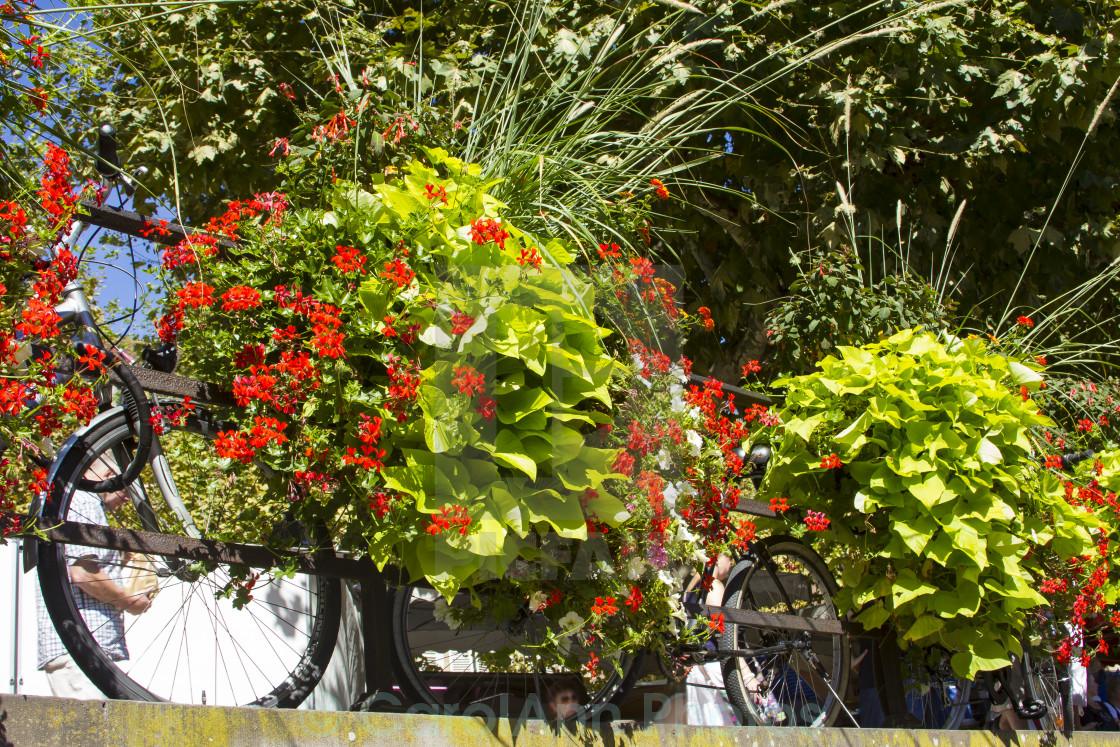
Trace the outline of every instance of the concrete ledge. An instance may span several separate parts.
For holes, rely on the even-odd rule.
[[[541,721],[498,721],[488,725],[484,719],[403,714],[293,711],[157,704],[122,701],[84,701],[3,694],[0,698],[0,745],[80,747],[153,747],[161,745],[196,745],[215,747],[250,745],[297,745],[304,747],[366,745],[458,745],[473,747],[496,744],[524,747],[578,743],[588,747],[640,747],[660,745],[771,747],[851,747],[969,747],[1015,745],[1034,747],[1107,744],[1120,746],[1120,734],[1078,733],[1069,741],[1060,735],[1035,732],[996,734],[980,731],[929,731],[826,729],[707,728],[676,726],[637,727],[625,721],[598,730],[557,734]]]

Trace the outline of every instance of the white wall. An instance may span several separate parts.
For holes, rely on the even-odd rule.
[[[36,695],[51,695],[45,674],[37,670],[37,633],[35,588],[38,583],[37,573],[22,573],[22,542],[9,539],[7,544],[0,547],[0,598],[7,603],[0,607],[0,692]]]

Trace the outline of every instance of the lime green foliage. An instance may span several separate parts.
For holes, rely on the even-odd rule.
[[[1084,509],[1067,504],[1059,477],[1040,468],[1032,453],[1031,427],[1051,425],[1019,387],[1036,392],[1042,379],[1033,367],[991,352],[983,339],[939,340],[930,333],[909,330],[864,348],[838,347],[839,357],[825,357],[816,373],[776,382],[788,388],[783,427],[763,491],[772,495],[788,495],[791,505],[822,511],[831,518],[842,589],[836,601],[868,629],[892,623],[906,641],[921,645],[938,643],[955,652],[952,665],[961,676],[1006,665],[1008,653],[1016,653],[1031,611],[1048,603],[1035,587],[1052,557],[1065,558],[1090,552],[1097,520]],[[845,466],[840,472],[823,468],[820,460],[834,452]]]
[[[202,258],[194,269],[219,297],[233,286],[249,286],[262,292],[260,308],[226,310],[223,302],[189,314],[182,342],[203,373],[233,387],[236,377],[255,377],[262,371],[229,359],[247,346],[263,344],[265,365],[284,384],[276,359],[289,347],[275,340],[272,330],[294,324],[298,351],[309,336],[319,387],[300,395],[288,419],[276,399],[252,397],[236,418],[247,433],[258,415],[286,420],[285,441],[260,447],[256,456],[288,477],[307,472],[331,475],[338,484],[315,487],[299,508],[310,515],[329,516],[342,547],[367,551],[380,563],[402,564],[414,577],[425,576],[448,594],[468,579],[502,574],[523,548],[535,546],[532,530],[581,540],[587,533],[580,493],[595,488],[585,507],[613,526],[627,515],[604,486],[615,451],[586,446],[582,432],[603,421],[611,402],[607,387],[615,365],[601,345],[607,332],[593,321],[591,286],[567,267],[573,256],[563,243],[530,235],[503,221],[504,243],[472,240],[474,220],[499,219],[503,206],[490,196],[477,170],[436,149],[426,149],[426,164],[414,160],[398,180],[375,176],[364,186],[338,181],[325,208],[293,210],[278,225],[263,222],[231,259]],[[336,308],[346,355],[333,359],[316,354],[316,319],[282,306],[279,285]],[[374,459],[381,465],[361,464],[361,428],[368,418],[381,418]],[[366,274],[344,270],[335,259],[339,247],[352,247],[365,261]],[[470,523],[437,530],[436,517],[461,507]],[[392,278],[395,261],[417,274],[402,285]],[[273,498],[286,503],[291,492],[287,479],[274,487]],[[481,385],[465,392],[461,373],[469,367]],[[518,259],[535,250],[544,258],[539,269]],[[473,319],[465,330],[452,327],[465,316]],[[441,187],[448,198],[431,197]]]

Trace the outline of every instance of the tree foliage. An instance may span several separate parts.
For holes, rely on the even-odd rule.
[[[603,241],[612,230],[603,203],[618,189],[636,190],[656,175],[671,187],[673,227],[661,234],[664,259],[686,271],[695,302],[712,307],[721,337],[737,342],[721,352],[708,344],[697,356],[724,373],[763,350],[762,306],[787,292],[796,274],[790,252],[820,252],[849,244],[835,187],[839,180],[861,212],[856,231],[907,249],[911,265],[933,275],[947,263],[963,279],[954,290],[961,311],[1002,312],[1025,269],[1026,280],[1016,301],[1027,304],[1057,294],[1115,256],[1116,132],[1110,89],[1119,74],[1116,7],[1087,0],[837,3],[552,3],[529,0],[508,5],[444,1],[432,7],[382,2],[361,13],[342,4],[246,3],[195,6],[158,16],[132,6],[96,16],[111,40],[114,97],[104,111],[123,123],[136,159],[152,166],[156,193],[175,183],[191,212],[214,206],[213,197],[267,189],[275,178],[267,150],[297,124],[300,109],[315,109],[332,87],[378,90],[384,98],[373,114],[383,127],[400,111],[437,106],[453,150],[507,180],[495,193],[527,217],[582,202],[593,208],[571,230]],[[950,218],[967,198],[952,256],[944,257]]]

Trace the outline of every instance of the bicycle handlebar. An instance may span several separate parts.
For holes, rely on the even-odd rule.
[[[1061,455],[1062,467],[1065,470],[1070,469],[1076,464],[1084,460],[1091,458],[1095,456],[1095,451],[1091,449],[1087,449],[1083,451],[1069,454]]]
[[[103,123],[98,130],[98,154],[96,160],[96,169],[101,176],[106,179],[112,179],[120,173],[121,164],[117,149],[116,130],[111,124]]]

